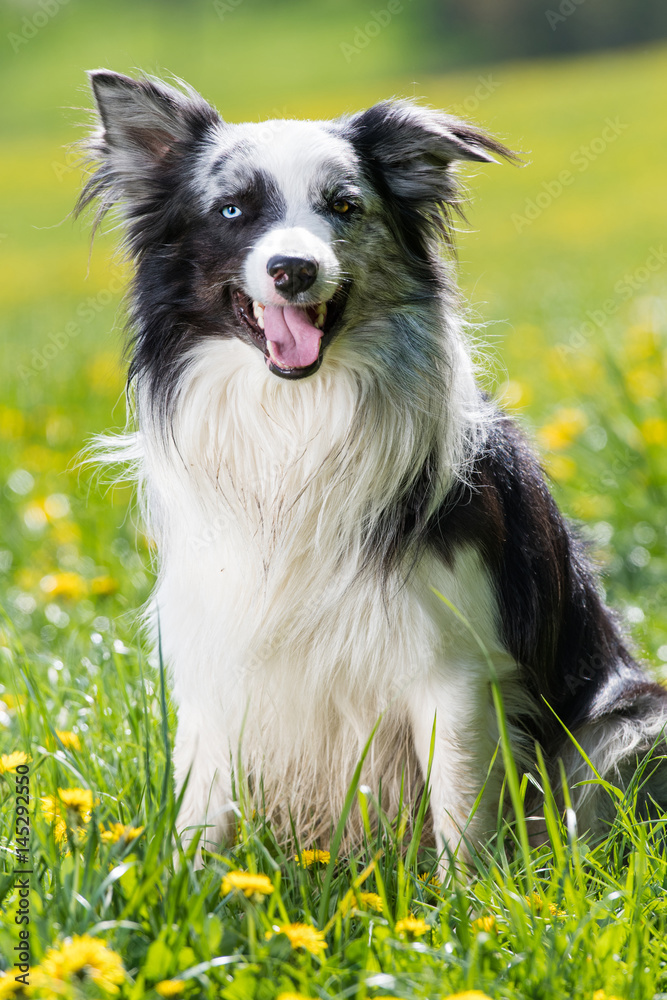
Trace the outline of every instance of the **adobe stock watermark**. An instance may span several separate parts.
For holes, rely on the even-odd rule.
[[[244,0],[214,0],[213,4],[213,8],[221,21],[223,21],[228,14],[232,13],[241,6]]]
[[[555,31],[559,24],[566,21],[586,0],[561,0],[557,10],[548,9],[545,12],[546,19],[552,31]]]
[[[22,17],[20,32],[9,32],[6,37],[14,53],[18,53],[22,47],[28,44],[59,12],[61,8],[67,4],[70,0],[38,0],[38,9],[30,16]]]
[[[99,292],[80,303],[75,312],[76,320],[71,320],[63,329],[49,333],[47,342],[40,348],[32,348],[29,363],[18,365],[17,373],[24,384],[43,372],[56,357],[65,350],[81,334],[83,327],[89,323],[113,301],[115,296],[122,290],[125,284],[125,278],[120,270],[116,270],[107,286]]]
[[[625,274],[614,283],[613,288],[615,295],[605,300],[598,308],[586,311],[586,320],[577,327],[573,328],[567,341],[559,342],[554,346],[562,361],[581,349],[597,332],[605,327],[610,317],[618,311],[622,303],[626,302],[641,290],[649,281],[652,275],[661,270],[667,262],[667,252],[662,245],[658,247],[650,247],[648,256],[642,265]]]
[[[68,150],[65,154],[64,160],[55,160],[51,161],[51,168],[57,180],[60,182],[67,176],[73,172],[77,172],[85,166],[86,158],[84,154],[78,150]]]
[[[270,111],[271,118],[257,123],[253,131],[253,141],[262,144],[271,143],[274,139],[277,132],[280,128],[280,122],[288,118],[288,109],[284,106],[281,108],[275,108]]]
[[[395,16],[405,11],[405,5],[402,0],[389,0],[385,7],[378,10],[372,10],[368,11],[369,20],[360,27],[355,25],[355,32],[351,42],[340,42],[340,49],[347,63],[351,63],[354,56],[360,55],[367,47],[373,39],[379,35],[383,29],[389,25]]]
[[[629,126],[617,117],[614,119],[606,118],[601,133],[585,145],[580,146],[569,156],[569,162],[576,170],[564,169],[551,180],[542,182],[542,190],[532,199],[526,199],[523,214],[515,213],[510,218],[518,234],[537,219],[562,195],[566,188],[573,184],[577,175],[585,172]]]
[[[501,81],[496,80],[492,75],[478,77],[478,83],[473,92],[466,97],[462,102],[449,106],[448,111],[460,117],[464,117],[473,114],[479,107],[482,102],[488,99],[501,85]]]

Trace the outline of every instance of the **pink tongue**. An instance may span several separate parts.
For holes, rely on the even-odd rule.
[[[264,312],[264,331],[271,360],[280,367],[289,368],[309,367],[318,360],[322,332],[311,323],[305,310],[291,306],[279,307],[266,305]]]

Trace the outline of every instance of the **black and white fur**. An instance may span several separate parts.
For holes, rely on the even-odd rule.
[[[552,768],[561,757],[572,782],[591,775],[563,728],[571,730],[602,776],[623,784],[660,735],[667,718],[667,694],[634,662],[600,594],[580,544],[558,511],[533,453],[515,423],[486,400],[476,384],[450,257],[451,216],[460,203],[454,168],[457,159],[487,162],[513,155],[489,135],[452,117],[405,101],[388,101],[341,120],[228,124],[194,91],[99,70],[91,78],[100,122],[88,145],[95,165],[78,207],[99,199],[99,214],[120,205],[135,269],[131,301],[131,367],[137,429],[110,446],[112,454],[135,462],[149,530],[158,544],[159,574],[150,616],[156,634],[158,620],[179,720],[174,756],[177,788],[187,782],[179,822],[182,831],[205,827],[204,840],[215,846],[233,828],[232,779],[237,759],[269,817],[286,838],[293,824],[303,846],[326,843],[364,744],[382,714],[362,777],[390,813],[397,810],[402,779],[408,803],[421,795],[435,720],[430,804],[439,847],[481,844],[495,826],[501,775],[493,772],[475,816],[470,815],[499,739],[487,665],[477,640],[434,591],[446,596],[470,624],[494,661],[521,767],[531,768],[537,740]],[[280,306],[330,303],[318,363],[306,371],[273,364],[251,309],[252,301]],[[277,254],[315,261],[317,277],[309,289],[281,291],[266,267]],[[600,829],[607,802],[594,783],[571,789],[581,829]],[[667,802],[667,781],[657,770],[644,796]]]

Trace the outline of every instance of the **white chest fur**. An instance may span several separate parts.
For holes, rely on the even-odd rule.
[[[455,748],[464,729],[489,729],[488,676],[476,642],[432,592],[431,586],[446,594],[472,622],[500,663],[505,660],[496,637],[495,600],[475,550],[464,550],[451,568],[425,556],[406,583],[398,572],[384,584],[376,571],[364,566],[364,538],[397,483],[403,480],[415,446],[403,414],[383,413],[383,424],[360,440],[355,422],[359,388],[343,369],[304,384],[286,384],[247,364],[248,348],[242,344],[217,343],[194,357],[168,446],[143,431],[145,488],[160,553],[160,573],[155,599],[180,722],[174,761],[179,784],[190,772],[181,825],[202,822],[206,813],[216,832],[223,832],[235,764],[263,791],[264,804],[275,823],[288,825],[287,805],[303,841],[324,840],[342,804],[355,765],[377,719],[385,713],[369,755],[364,779],[376,792],[381,780],[387,809],[396,808],[403,775],[408,800],[420,786],[435,710],[445,739]]]

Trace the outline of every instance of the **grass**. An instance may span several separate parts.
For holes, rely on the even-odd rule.
[[[31,758],[31,963],[48,970],[59,959],[64,985],[44,987],[44,996],[205,997],[437,997],[476,989],[494,998],[651,998],[667,991],[667,869],[659,823],[649,829],[635,818],[631,789],[604,844],[592,847],[553,809],[547,845],[531,851],[520,831],[502,823],[471,881],[434,884],[435,858],[427,850],[398,851],[401,830],[383,823],[357,856],[315,860],[304,868],[276,842],[261,816],[240,812],[237,844],[197,873],[189,862],[173,868],[171,836],[175,807],[166,765],[174,726],[155,655],[141,646],[135,613],[150,592],[152,553],[133,520],[127,488],[100,488],[74,461],[89,435],[125,420],[119,354],[121,265],[112,256],[113,233],[97,242],[86,278],[87,235],[67,219],[80,180],[62,146],[74,137],[75,114],[54,109],[80,103],[81,67],[107,62],[120,70],[159,62],[191,80],[233,118],[270,113],[274,105],[290,114],[332,114],[396,92],[413,94],[412,76],[391,27],[349,71],[336,48],[354,29],[354,11],[337,26],[307,95],[289,73],[269,94],[268,70],[241,93],[228,85],[239,71],[238,53],[223,67],[213,58],[222,37],[218,18],[189,26],[174,13],[152,28],[148,6],[137,14],[132,52],[127,51],[127,12],[116,21],[105,7],[96,17],[72,4],[0,70],[16,99],[2,108],[6,134],[0,168],[1,213],[0,364],[0,516],[5,529],[0,555],[0,753],[23,752]],[[658,121],[665,48],[479,71],[497,84],[483,99],[474,98],[479,72],[420,78],[417,91],[438,106],[460,105],[529,154],[527,168],[475,168],[473,230],[461,235],[461,275],[484,346],[486,380],[536,437],[563,507],[581,522],[605,573],[605,586],[642,654],[659,674],[667,658],[667,418],[662,194],[665,147]],[[11,966],[20,898],[12,879],[16,776],[11,759],[0,777],[0,834],[5,874],[1,876],[0,968]],[[267,893],[221,892],[223,877],[232,869],[268,877]],[[566,168],[574,179],[528,224],[517,221]],[[304,939],[313,952],[274,929],[304,922],[324,936]],[[243,7],[224,26],[233,38],[249,29]],[[625,126],[598,153],[607,117]],[[319,23],[300,37],[310,61]],[[373,812],[373,802],[352,788],[349,802]],[[526,788],[517,779],[507,793],[520,802]],[[81,789],[66,808],[58,789]],[[278,28],[272,14],[257,45]],[[11,984],[0,978],[0,997],[13,995]]]
[[[105,996],[92,974],[108,972],[109,956],[97,953],[81,968],[62,942],[67,936],[90,935],[121,956],[126,974],[118,983],[122,997],[166,996],[164,983],[179,980],[174,996],[272,999],[290,993],[310,997],[437,997],[474,989],[495,997],[594,997],[602,989],[607,996],[651,998],[664,987],[666,962],[667,868],[661,823],[650,829],[635,819],[632,791],[619,805],[615,826],[606,842],[595,849],[578,839],[554,809],[548,815],[550,842],[539,850],[520,850],[514,829],[501,822],[495,843],[478,859],[475,879],[438,883],[432,852],[399,851],[400,830],[385,822],[375,834],[368,826],[366,847],[354,857],[286,855],[260,816],[240,810],[236,845],[195,873],[189,860],[174,870],[170,838],[175,812],[174,796],[165,781],[165,742],[160,725],[160,686],[138,684],[136,657],[105,640],[92,642],[85,673],[63,665],[54,686],[67,713],[78,707],[79,746],[59,742],[54,726],[60,722],[50,703],[41,669],[15,647],[15,666],[27,699],[15,709],[31,738],[33,791],[54,796],[64,787],[90,789],[89,800],[62,813],[67,825],[60,838],[40,807],[33,818],[32,945],[42,968],[50,968],[49,945],[59,944],[65,970],[63,993],[45,991],[42,996]],[[230,870],[266,876],[245,893],[223,883]],[[0,947],[9,956],[15,936],[9,921],[0,932]],[[122,823],[128,835],[113,842],[100,833]],[[85,701],[96,696],[103,675],[104,695],[100,712]],[[364,811],[374,812],[365,791],[351,789]],[[13,796],[13,775],[4,775],[3,794]],[[17,910],[17,899],[6,899],[8,918]],[[303,923],[321,933],[303,938]]]

